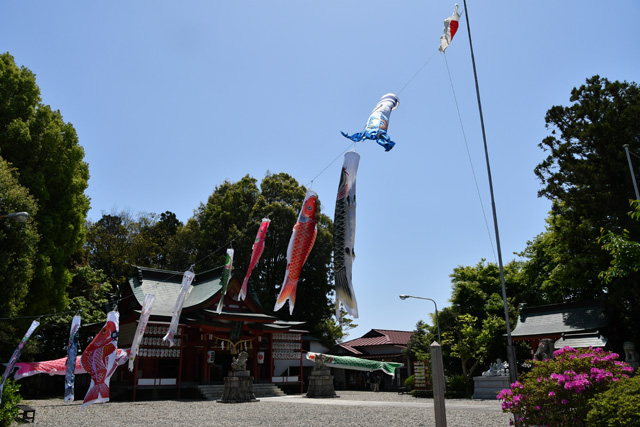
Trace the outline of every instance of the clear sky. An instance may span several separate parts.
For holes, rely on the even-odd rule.
[[[172,211],[184,223],[220,183],[250,174],[260,181],[267,172],[286,172],[318,192],[324,212],[332,218],[343,153],[352,143],[339,134],[360,132],[379,98],[390,91],[398,95],[401,103],[391,116],[388,135],[398,144],[389,153],[372,141],[356,144],[361,157],[357,180],[357,228],[353,277],[360,314],[349,340],[374,329],[411,330],[435,308],[430,301],[399,300],[401,293],[433,298],[441,309],[449,304],[453,267],[477,264],[482,258],[496,262],[491,205],[465,14],[446,56],[437,51],[444,21],[455,9],[452,1],[248,1],[4,1],[0,7],[0,51],[12,53],[17,63],[35,72],[44,103],[59,111],[76,129],[90,169],[90,219],[96,221],[106,212],[128,210],[132,213]],[[532,170],[546,155],[537,145],[550,131],[545,128],[544,115],[552,105],[569,105],[570,90],[596,74],[613,80],[640,81],[640,28],[634,23],[640,14],[638,1],[468,1],[469,14],[490,157],[503,258],[506,264],[544,229],[550,202],[537,196],[540,185]]]

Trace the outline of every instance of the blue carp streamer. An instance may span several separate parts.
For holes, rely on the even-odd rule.
[[[365,139],[375,140],[380,145],[384,147],[386,151],[392,150],[395,144],[389,137],[387,133],[388,126],[391,112],[397,108],[399,104],[399,98],[390,92],[382,97],[370,115],[366,125],[364,131],[351,135],[341,131],[342,135],[350,139],[355,142],[359,142]]]

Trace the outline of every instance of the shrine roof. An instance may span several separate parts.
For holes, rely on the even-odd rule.
[[[541,338],[547,336],[556,336],[566,333],[574,333],[596,331],[608,325],[608,318],[604,309],[599,302],[579,302],[530,307],[523,304],[520,308],[519,316],[515,329],[511,332],[512,337],[521,339],[532,338]]]
[[[565,334],[558,340],[554,343],[555,349],[560,349],[566,346],[574,348],[602,347],[606,346],[608,339],[596,331],[592,333],[569,334]]]

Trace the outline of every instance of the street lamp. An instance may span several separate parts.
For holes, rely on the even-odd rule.
[[[18,212],[14,213],[10,213],[5,215],[0,215],[0,218],[8,218],[13,220],[17,222],[26,222],[28,219],[30,215],[26,212]]]
[[[438,313],[437,305],[436,303],[433,299],[425,297],[414,296],[402,294],[398,296],[401,300],[405,300],[408,298],[413,298],[418,299],[429,300],[433,302],[435,306],[435,312],[437,328],[438,336],[438,342],[440,345],[441,341],[439,324]]]

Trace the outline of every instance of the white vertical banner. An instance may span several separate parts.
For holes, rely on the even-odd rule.
[[[130,352],[129,358],[129,362],[128,366],[130,371],[133,371],[135,357],[137,356],[138,350],[144,334],[151,312],[152,307],[155,300],[155,294],[146,294],[141,311],[141,314],[133,340]]]
[[[169,341],[170,346],[174,346],[174,337],[176,333],[179,320],[186,296],[190,292],[191,288],[191,284],[196,274],[192,271],[185,271],[183,277],[180,293],[177,299],[175,307],[173,313],[171,323],[168,330],[167,334],[163,337],[163,341]]]

